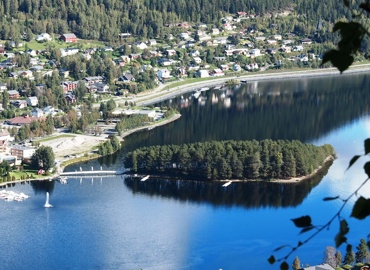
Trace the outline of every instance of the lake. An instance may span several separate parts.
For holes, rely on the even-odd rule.
[[[142,182],[126,177],[82,178],[69,178],[67,186],[56,182],[35,182],[13,185],[9,190],[26,193],[30,198],[21,202],[9,202],[0,200],[1,236],[2,249],[0,257],[3,269],[263,269],[278,269],[278,265],[270,266],[267,261],[273,250],[282,245],[295,245],[311,234],[299,234],[300,230],[293,225],[291,219],[307,214],[311,216],[314,225],[323,225],[336,213],[341,205],[341,200],[323,202],[322,198],[338,196],[345,198],[359,186],[366,178],[362,168],[368,158],[362,157],[350,170],[346,171],[350,160],[354,155],[363,153],[363,141],[370,136],[370,75],[359,74],[326,78],[253,82],[230,88],[219,87],[215,90],[203,91],[197,99],[190,93],[165,102],[160,105],[178,108],[182,115],[180,119],[165,126],[134,134],[125,139],[125,149],[119,154],[67,168],[70,172],[79,169],[121,168],[124,152],[143,146],[162,144],[175,144],[214,140],[285,139],[295,139],[319,145],[329,143],[333,145],[338,157],[324,175],[304,182],[291,184],[255,183],[235,183],[224,189],[220,184],[171,180],[149,180]],[[334,246],[334,238],[340,228],[337,221],[287,259],[290,266],[297,255],[303,265],[321,264],[326,246]],[[359,222],[349,216],[355,199],[351,199],[340,215],[350,223],[349,242],[355,246],[369,234],[369,218]],[[53,208],[44,208],[45,195],[48,190]],[[358,194],[368,197],[370,187],[367,183]],[[273,255],[277,257],[285,255],[290,249],[283,249]],[[345,245],[340,248],[344,258]]]

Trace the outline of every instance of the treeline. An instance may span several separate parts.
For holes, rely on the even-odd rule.
[[[112,154],[120,149],[121,149],[121,144],[119,140],[116,136],[110,136],[112,137],[108,140],[102,143],[98,146],[98,154],[103,156]]]
[[[261,179],[265,180],[274,179],[288,179],[294,177],[306,176],[322,165],[327,157],[334,154],[334,150],[332,146],[327,144],[319,147],[311,144],[304,144],[298,141],[268,140],[258,141],[254,140],[252,141],[214,141],[210,142],[176,145],[154,146],[141,148],[127,154],[124,160],[124,164],[126,168],[131,168],[133,172],[173,175],[181,175],[189,178],[217,180],[218,179]]]
[[[319,0],[306,1],[302,0],[283,0],[279,1],[263,0],[256,1],[250,0],[219,0],[215,1],[193,0],[174,0],[86,0],[72,1],[66,0],[0,0],[0,23],[1,27],[0,38],[16,40],[25,33],[29,37],[31,33],[38,34],[44,32],[59,34],[73,31],[79,38],[109,41],[117,41],[119,33],[126,32],[143,37],[163,37],[169,31],[167,26],[184,21],[195,22],[201,22],[209,24],[219,24],[221,18],[229,14],[235,14],[240,11],[263,16],[270,12],[281,11],[291,9],[297,14],[304,14],[306,19],[316,21],[320,18],[331,23],[349,13],[341,2],[330,0],[323,2]],[[295,25],[290,25],[293,30]]]

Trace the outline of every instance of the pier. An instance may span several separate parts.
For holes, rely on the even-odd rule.
[[[125,170],[124,169],[120,170],[103,170],[101,166],[100,169],[101,170],[94,170],[93,166],[92,168],[91,166],[91,170],[87,171],[88,170],[82,170],[81,166],[79,172],[78,170],[71,172],[61,172],[60,171],[59,176],[66,176],[64,177],[71,176],[98,176],[117,175],[122,175],[127,172],[130,171],[129,169]]]
[[[102,170],[97,170],[95,171],[81,171],[67,172],[63,172],[58,175],[63,176],[96,176],[113,175],[121,175],[125,173],[125,171],[121,171],[107,170],[106,171]]]

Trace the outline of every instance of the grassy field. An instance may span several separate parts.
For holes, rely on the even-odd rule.
[[[51,136],[45,138],[37,139],[34,141],[39,142],[44,142],[58,139],[65,138],[69,138],[73,137],[71,138],[75,137],[75,135],[61,134],[63,135]]]

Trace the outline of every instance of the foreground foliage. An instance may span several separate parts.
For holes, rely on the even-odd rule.
[[[284,141],[280,140],[276,141],[269,140],[257,141],[217,141],[179,145],[160,146],[144,147],[131,152],[126,155],[124,162],[126,168],[131,168],[135,172],[173,174],[200,179],[211,179],[215,180],[224,179],[288,179],[294,177],[306,176],[322,165],[327,157],[333,154],[334,151],[331,145],[326,145],[318,147],[310,144],[304,144],[298,141]]]

